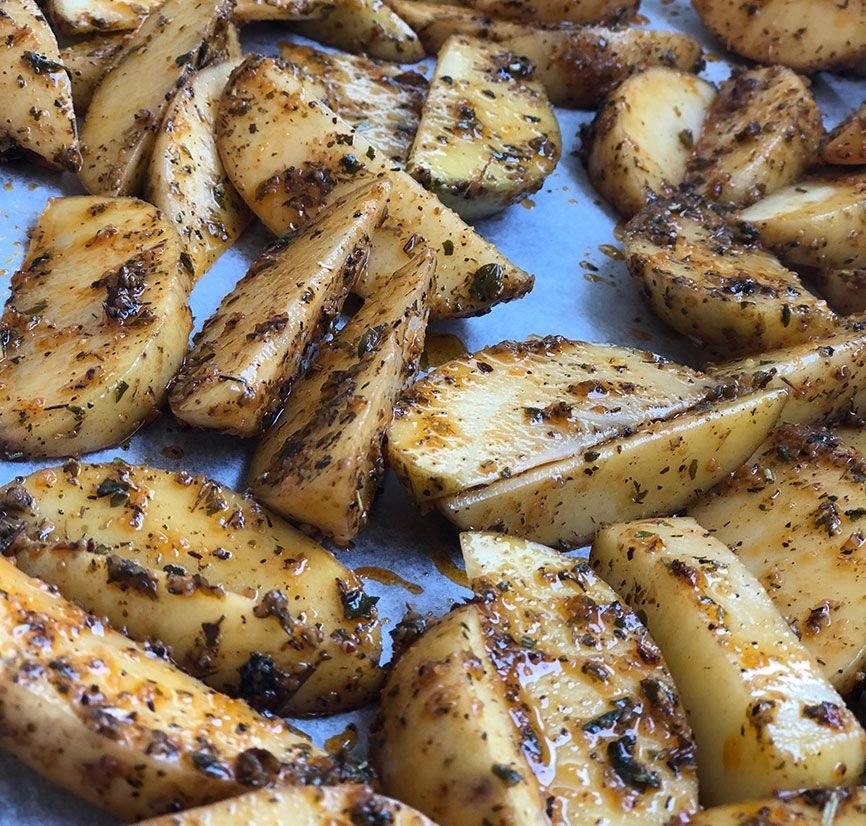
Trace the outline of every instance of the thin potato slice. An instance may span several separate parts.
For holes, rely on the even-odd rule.
[[[7,554],[15,553],[19,568],[56,586],[66,596],[98,616],[104,616],[138,640],[161,640],[181,667],[215,687],[243,697],[256,707],[282,716],[341,711],[365,703],[379,682],[379,629],[373,601],[367,598],[358,579],[320,546],[250,500],[210,480],[116,461],[110,464],[76,464],[39,471],[0,490],[0,545]]]
[[[657,419],[666,419],[705,400],[714,383],[699,374],[648,352],[550,337],[521,343],[507,341],[444,364],[411,387],[400,402],[388,434],[388,462],[421,502],[510,476],[573,455]]]
[[[559,125],[541,84],[533,78],[533,67],[527,60],[500,46],[461,36],[453,36],[440,51],[406,170],[467,221],[488,216],[538,190],[558,163],[562,147]]]
[[[866,267],[855,269],[842,269],[816,273],[811,276],[821,295],[835,312],[844,315],[860,314],[866,311]]]
[[[630,218],[653,197],[671,195],[683,180],[693,145],[715,96],[715,90],[709,83],[689,73],[662,67],[654,67],[626,79],[605,103],[592,123],[584,149],[588,176],[595,188],[623,217]]]
[[[60,51],[60,60],[70,75],[74,108],[77,115],[82,115],[90,105],[95,89],[108,67],[121,50],[127,37],[125,32],[100,35],[71,43]]]
[[[737,71],[722,85],[707,115],[686,174],[686,181],[692,189],[715,200],[738,205],[747,205],[798,180],[815,159],[823,128],[821,115],[806,81],[790,69],[775,67]]]
[[[297,21],[322,16],[325,12],[326,2],[322,0],[235,0],[233,19],[240,25],[249,23],[265,21]]]
[[[211,43],[228,20],[232,9],[231,0],[169,0],[148,17],[129,39],[103,76],[93,95],[81,132],[83,152],[82,183],[90,192],[115,195],[136,194],[141,188],[162,116],[176,87],[184,84],[191,73],[206,63]]]
[[[0,6],[0,89],[5,97],[0,122],[0,157],[18,149],[34,156],[51,168],[76,172],[82,167],[74,112],[70,79],[64,69],[57,42],[40,9],[33,0],[4,0]]]
[[[834,128],[822,141],[820,152],[821,158],[825,163],[836,165],[861,165],[866,164],[866,103],[864,103]]]
[[[53,22],[64,34],[73,35],[112,31],[129,31],[137,28],[143,18],[160,5],[165,0],[47,0],[45,5]]]
[[[371,234],[382,217],[389,188],[386,179],[362,187],[335,202],[296,238],[279,240],[261,255],[204,325],[172,389],[170,401],[174,414],[191,425],[220,429],[242,436],[254,436],[261,430],[266,417],[276,411],[289,383],[298,375],[309,348],[326,329],[340,311],[350,289],[368,259]]]
[[[598,532],[590,557],[595,570],[616,589],[633,609],[645,612],[648,628],[660,647],[676,683],[695,736],[702,801],[710,805],[753,799],[781,790],[857,783],[866,758],[866,734],[781,616],[758,581],[726,546],[709,534],[691,518],[640,521],[614,525]]]
[[[452,0],[456,6],[468,5],[476,10],[495,17],[518,20],[527,23],[552,23],[567,22],[580,25],[604,23],[619,23],[636,11],[639,5],[639,0],[549,0]]]
[[[307,737],[278,719],[260,717],[241,701],[229,699],[161,660],[151,647],[140,646],[63,599],[56,590],[16,569],[8,560],[1,559],[0,572],[0,746],[53,781],[127,822],[236,795],[252,787],[281,783],[337,782],[352,775],[314,747]]]
[[[496,530],[567,548],[580,546],[590,541],[598,528],[612,522],[680,511],[701,493],[707,491],[742,464],[761,443],[773,427],[785,402],[785,392],[776,390],[686,413],[674,419],[642,427],[633,435],[612,440],[575,457],[544,465],[511,478],[434,501],[439,510],[460,529]]]
[[[796,274],[787,269],[758,243],[754,229],[733,220],[724,208],[688,195],[651,203],[626,226],[623,242],[628,268],[653,311],[678,332],[729,352],[759,352],[795,345],[836,332],[836,317],[828,307],[804,288]]]
[[[251,462],[250,487],[258,499],[297,522],[315,527],[338,545],[346,546],[365,526],[373,498],[384,473],[382,441],[393,414],[394,403],[410,377],[416,372],[423,346],[436,259],[429,251],[419,256],[393,275],[389,285],[374,297],[369,297],[360,311],[322,348],[305,377],[296,381],[278,422],[263,438]]]
[[[217,127],[218,146],[228,175],[246,202],[270,229],[278,234],[304,226],[330,200],[359,185],[368,175],[388,177],[392,185],[387,221],[373,239],[373,247],[366,274],[355,290],[363,297],[374,295],[409,258],[414,247],[423,243],[438,255],[436,290],[432,298],[431,317],[441,317],[481,314],[497,303],[520,297],[531,289],[534,279],[514,265],[409,176],[394,168],[390,160],[317,99],[285,62],[270,58],[251,57],[234,73],[221,103]]]
[[[190,277],[182,266],[179,236],[154,207],[139,200],[85,196],[50,200],[34,229],[21,270],[12,277],[12,292],[0,322],[0,442],[6,455],[63,456],[96,450],[119,444],[157,411],[165,399],[167,384],[180,366],[192,326],[188,303]]]

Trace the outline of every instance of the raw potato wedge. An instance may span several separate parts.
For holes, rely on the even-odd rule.
[[[724,207],[685,194],[679,197],[650,203],[626,226],[623,243],[628,268],[652,310],[664,321],[683,334],[727,352],[760,352],[800,344],[835,332],[836,318],[825,302],[814,297],[802,285],[798,277],[759,244],[755,230],[733,219]]]
[[[0,443],[6,456],[71,456],[120,444],[159,409],[166,397],[168,383],[180,366],[193,324],[187,303],[191,280],[182,265],[179,236],[153,206],[137,200],[86,196],[51,199],[34,229],[21,270],[12,278],[12,292],[0,322]]]
[[[380,634],[373,601],[367,598],[359,580],[323,548],[251,500],[207,479],[114,461],[109,464],[70,464],[37,472],[0,490],[0,544],[6,554],[15,554],[19,568],[58,587],[64,595],[139,640],[161,640],[181,667],[217,688],[243,697],[258,709],[281,715],[328,713],[362,705],[379,685]]]
[[[194,426],[215,428],[243,436],[253,436],[260,432],[266,417],[276,412],[289,383],[298,375],[310,347],[338,315],[351,287],[369,256],[370,237],[382,217],[389,188],[387,178],[365,186],[335,202],[296,238],[279,240],[265,251],[205,323],[172,389],[169,402],[176,417]]]
[[[75,112],[79,115],[85,113],[91,102],[95,89],[108,67],[123,47],[127,34],[122,32],[100,35],[71,43],[60,51],[60,61],[69,73]]]
[[[164,816],[143,822],[140,826],[239,826],[243,824],[263,824],[301,826],[357,826],[361,824],[396,826],[437,826],[423,815],[398,801],[375,794],[368,786],[327,786],[326,787],[298,786],[252,792],[201,808]]]
[[[374,297],[369,297],[360,311],[320,351],[306,375],[295,382],[278,422],[262,439],[251,461],[250,488],[257,498],[293,520],[313,527],[341,546],[345,546],[365,527],[372,502],[383,476],[382,441],[393,414],[395,402],[409,378],[415,374],[423,347],[435,269],[435,255],[426,251],[393,275],[389,285]]]
[[[847,448],[825,429],[789,425],[776,430],[753,458],[689,509],[689,514],[717,538],[733,549],[741,563],[759,580],[827,678],[841,694],[852,690],[866,667],[866,560],[859,551],[866,543],[861,521],[866,514],[866,459],[855,449]]]
[[[790,69],[775,66],[734,72],[731,78],[720,86],[719,92],[709,110],[686,173],[686,182],[695,191],[717,201],[745,206],[798,180],[816,159],[818,146],[823,130],[821,115],[807,82]]]
[[[528,60],[500,46],[461,36],[454,36],[447,41],[440,52],[406,170],[467,221],[488,216],[538,190],[558,163],[562,147],[559,125],[541,84],[533,78],[533,67]]]
[[[191,74],[207,62],[212,43],[219,40],[217,35],[227,22],[232,10],[232,0],[168,0],[150,15],[127,41],[102,78],[93,95],[81,132],[83,163],[80,175],[83,184],[89,192],[114,195],[136,194],[142,187],[158,129],[175,88],[184,85]]]
[[[414,31],[382,0],[333,0],[322,7],[322,15],[293,25],[296,32],[312,39],[351,53],[363,53],[373,58],[401,63],[414,63],[424,58],[424,50]]]
[[[541,545],[498,534],[463,533],[461,547],[487,641],[488,652],[506,686],[507,693],[522,700],[511,712],[523,735],[522,744],[546,799],[546,810],[552,824],[608,823],[629,826],[666,822],[673,817],[698,810],[698,786],[691,732],[669,673],[645,627],[608,586],[591,571],[586,561],[571,559]]]
[[[836,0],[762,0],[758,3],[744,3],[740,0],[691,0],[704,23],[729,49],[742,56],[761,63],[785,65],[803,73],[860,64],[866,55],[866,6],[861,0],[840,3]]]
[[[844,315],[858,314],[866,311],[866,267],[856,269],[842,269],[816,273],[812,277],[820,293],[835,312]]]
[[[0,8],[0,87],[5,101],[0,119],[0,157],[19,149],[37,158],[51,168],[76,172],[81,168],[81,157],[73,108],[71,83],[62,63],[57,42],[40,9],[33,0],[1,0]]]
[[[701,800],[709,806],[762,797],[780,790],[856,784],[866,759],[866,734],[778,612],[762,586],[729,549],[690,518],[630,522],[601,529],[592,547],[591,561],[596,571],[621,594],[633,609],[645,612],[648,628],[661,649],[687,711],[697,746]]]
[[[373,60],[364,56],[325,52],[294,44],[284,43],[279,46],[282,58],[302,70],[304,83],[315,89],[324,103],[344,120],[352,125],[374,146],[386,154],[392,162],[404,165],[417,130],[428,82],[424,76],[401,65]]]
[[[235,5],[233,18],[237,24],[244,24],[265,21],[292,21],[303,20],[313,17],[319,17],[325,13],[326,3],[322,0],[235,0]]]
[[[146,16],[165,0],[47,0],[45,5],[54,24],[66,35],[74,35],[113,31],[129,31],[135,29]]]
[[[2,558],[0,572],[0,746],[48,778],[126,822],[234,796],[248,789],[276,783],[334,783],[352,774],[313,746],[306,736],[277,719],[261,717],[242,702],[221,695],[162,660],[152,647],[138,645],[65,600],[50,586],[29,577]]]
[[[478,11],[496,17],[518,20],[527,23],[554,23],[565,22],[582,25],[604,23],[620,23],[636,11],[639,5],[639,0],[543,0],[464,0],[456,0],[454,4],[458,6],[467,5]]]
[[[689,73],[663,67],[654,67],[626,79],[604,104],[592,124],[583,149],[588,176],[595,189],[624,217],[630,218],[654,197],[671,195],[683,180],[693,145],[715,96],[715,90],[709,83]]]
[[[861,165],[866,164],[866,103],[864,103],[834,128],[822,141],[820,152],[821,160],[828,164],[839,165]]]
[[[396,270],[408,262],[415,247],[424,244],[438,255],[436,288],[431,305],[431,318],[481,314],[497,303],[522,296],[532,288],[533,278],[513,264],[407,174],[393,168],[392,161],[315,98],[284,61],[252,56],[236,71],[221,101],[217,130],[218,145],[227,173],[246,202],[271,230],[279,235],[307,224],[325,203],[358,186],[368,175],[388,177],[392,185],[387,221],[375,235],[366,274],[354,290],[363,297],[376,294]],[[293,138],[290,143],[284,139],[289,132]]]
[[[599,526],[618,521],[679,511],[742,464],[762,442],[775,423],[785,403],[785,392],[777,389],[706,408],[690,411],[673,419],[645,425],[634,435],[617,438],[570,458],[557,461],[494,483],[434,501],[438,509],[459,529],[498,530],[564,548],[580,547],[590,541]]]
[[[644,351],[549,337],[521,343],[507,341],[446,363],[412,386],[400,401],[388,434],[388,462],[421,502],[517,474],[528,469],[568,457],[657,419],[666,419],[703,401],[711,391],[713,383],[694,371]]]

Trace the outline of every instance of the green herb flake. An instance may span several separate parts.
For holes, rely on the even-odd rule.
[[[387,328],[387,324],[382,324],[368,328],[362,335],[359,340],[357,347],[357,353],[360,358],[366,354],[374,350],[380,343],[384,333]]]
[[[501,265],[497,263],[491,263],[482,266],[473,274],[469,287],[469,292],[472,297],[480,301],[486,302],[494,300],[501,295],[503,284],[503,270]]]
[[[103,480],[97,488],[96,493],[98,498],[110,497],[110,505],[113,507],[122,505],[126,503],[129,497],[129,484],[120,480],[113,479],[109,477]]]
[[[453,242],[449,239],[448,239],[443,242],[442,247],[445,256],[450,256],[454,254],[454,246]]]
[[[375,612],[375,605],[379,601],[379,597],[370,597],[359,587],[349,587],[343,580],[338,580],[341,601],[343,606],[345,619],[349,620],[364,619],[372,619]]]
[[[636,739],[633,735],[627,735],[607,744],[607,757],[613,769],[623,782],[640,792],[660,788],[661,782],[658,774],[640,765],[633,757]]]
[[[117,383],[115,390],[115,401],[116,403],[120,401],[129,388],[129,384],[122,380]]]
[[[51,60],[41,54],[31,51],[24,51],[22,57],[30,66],[34,73],[38,75],[49,74],[63,70],[62,64]]]
[[[190,254],[184,251],[180,255],[180,262],[190,275],[195,276],[195,269],[193,260]]]
[[[492,766],[492,772],[495,776],[506,784],[506,786],[512,787],[517,785],[523,780],[523,776],[519,772],[507,765],[497,763]]]
[[[353,175],[364,169],[364,165],[354,154],[346,154],[340,160],[340,164],[344,170],[346,172]]]
[[[692,131],[689,129],[683,129],[678,134],[679,142],[686,148],[691,149],[694,145],[694,137]]]

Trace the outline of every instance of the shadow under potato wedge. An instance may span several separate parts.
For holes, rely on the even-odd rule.
[[[453,5],[460,6],[466,5],[478,11],[497,17],[533,23],[550,23],[567,22],[580,25],[621,22],[638,9],[639,0],[464,0],[454,0]]]

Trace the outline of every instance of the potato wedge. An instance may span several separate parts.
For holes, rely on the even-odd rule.
[[[277,241],[264,252],[205,323],[170,393],[170,403],[175,416],[194,426],[219,429],[242,436],[253,436],[260,432],[267,417],[277,411],[290,382],[298,375],[310,348],[339,313],[351,287],[365,264],[369,253],[370,237],[382,217],[389,188],[387,178],[366,185],[336,201],[295,238]]]
[[[150,205],[138,200],[85,196],[50,200],[33,232],[21,270],[12,279],[12,293],[0,321],[0,443],[6,456],[68,456],[118,445],[158,410],[167,395],[166,386],[181,364],[193,322],[187,305],[191,279],[181,263],[180,240],[171,225]]]
[[[829,132],[822,141],[820,151],[821,160],[828,164],[839,165],[861,165],[866,164],[866,102]]]
[[[761,246],[753,229],[733,219],[723,207],[686,195],[651,203],[628,223],[622,240],[628,268],[652,310],[674,330],[727,352],[760,352],[795,345],[836,332],[836,317],[824,302],[805,290],[798,277]]]
[[[304,84],[316,89],[323,102],[344,120],[353,126],[374,146],[386,154],[391,161],[404,166],[417,129],[428,82],[421,73],[406,70],[404,66],[370,59],[364,56],[325,52],[296,44],[284,43],[280,45],[281,57],[302,71]]]
[[[685,181],[692,189],[717,201],[739,205],[748,205],[798,180],[816,159],[818,144],[823,132],[821,115],[806,81],[790,69],[775,66],[734,72],[729,80],[722,84],[710,108],[687,169]]]
[[[507,341],[443,364],[409,389],[398,405],[388,436],[388,462],[421,503],[505,477],[576,454],[657,419],[666,419],[699,403],[708,396],[714,384],[694,371],[644,351],[550,337],[521,343]]]
[[[866,267],[855,269],[842,269],[816,273],[811,276],[821,295],[835,312],[844,315],[860,314],[866,311]]]
[[[712,534],[734,550],[739,560],[763,585],[777,607],[820,666],[823,673],[841,694],[852,690],[866,667],[866,562],[857,552],[866,542],[860,522],[866,513],[866,460],[857,450],[848,448],[824,429],[790,425],[778,428],[747,463],[690,508],[688,513]]]
[[[541,545],[498,534],[463,533],[460,539],[468,577],[477,596],[488,652],[510,694],[523,702],[511,712],[523,735],[522,746],[541,785],[551,823],[572,824],[608,823],[623,826],[666,822],[674,816],[698,810],[693,738],[669,673],[654,642],[638,618],[623,606],[618,595],[591,571],[586,561],[571,559]]]
[[[447,41],[440,52],[407,165],[407,172],[468,221],[488,216],[538,190],[556,166],[562,150],[562,141],[558,122],[541,84],[533,78],[533,69],[528,60],[500,46],[461,36],[454,36]]]
[[[315,90],[306,90],[287,64],[279,60],[252,56],[235,72],[221,102],[217,126],[218,145],[227,173],[246,202],[270,229],[278,234],[299,228],[313,218],[326,202],[359,185],[366,176],[387,175],[392,185],[387,221],[373,239],[373,247],[365,276],[355,289],[363,297],[374,295],[410,257],[415,246],[423,243],[438,255],[437,286],[431,304],[431,316],[437,318],[484,313],[496,303],[520,297],[531,289],[534,279],[514,265],[409,176],[394,168],[388,158],[315,98]],[[294,135],[291,143],[284,140],[287,133]]]
[[[738,0],[692,0],[692,4],[705,24],[729,49],[742,56],[758,62],[787,66],[803,73],[860,64],[866,55],[866,6],[861,2],[838,2],[834,0],[762,0],[758,3],[746,4]]]
[[[131,31],[138,27],[143,18],[160,5],[165,0],[46,0],[44,5],[56,27],[66,35],[74,35],[113,31]]]
[[[235,0],[233,19],[240,25],[256,22],[269,21],[295,21],[322,16],[325,12],[326,3],[322,0]]]
[[[101,35],[73,42],[60,51],[60,61],[69,73],[75,112],[79,115],[83,114],[89,106],[95,89],[108,67],[123,47],[127,34],[121,32]]]
[[[621,520],[680,511],[701,493],[710,489],[747,459],[771,430],[785,404],[785,391],[773,390],[706,408],[689,411],[675,418],[643,426],[633,435],[614,439],[568,459],[559,460],[485,486],[435,500],[436,507],[459,529],[497,530],[566,548],[579,547],[590,541],[600,526]]]
[[[329,783],[352,778],[352,772],[315,748],[305,735],[277,719],[261,717],[242,702],[221,695],[163,661],[154,647],[136,644],[62,598],[53,587],[27,576],[6,559],[0,562],[0,746],[49,779],[127,821],[227,798],[249,789],[274,783]]]
[[[527,23],[552,23],[567,22],[581,25],[605,23],[620,23],[629,17],[639,7],[639,0],[573,0],[573,2],[562,2],[558,0],[454,0],[454,5],[460,6],[467,5],[490,16],[517,20]]]
[[[140,640],[160,639],[180,666],[217,688],[242,697],[258,708],[284,716],[338,711],[364,704],[378,686],[380,643],[374,600],[367,598],[359,580],[323,548],[250,500],[206,478],[117,462],[106,464],[70,464],[37,472],[0,490],[0,544],[23,570],[57,586],[64,595]]]
[[[689,518],[629,522],[601,529],[592,547],[591,561],[596,571],[619,592],[633,609],[645,611],[648,626],[670,668],[694,731],[702,799],[708,806],[758,798],[780,790],[856,784],[866,759],[866,734],[777,611],[763,587],[729,549]]]
[[[206,63],[211,43],[230,18],[232,7],[231,0],[168,0],[148,17],[129,39],[106,71],[94,92],[81,132],[83,163],[80,175],[83,184],[89,192],[114,195],[136,194],[142,187],[159,124],[175,88],[184,84],[192,72]]]
[[[672,195],[683,180],[693,145],[715,96],[715,90],[709,83],[689,73],[664,67],[653,67],[627,78],[613,93],[596,116],[586,137],[583,149],[589,179],[599,194],[623,216],[629,219],[655,197]]]
[[[73,107],[71,83],[62,63],[57,42],[40,9],[33,0],[4,0],[0,9],[0,44],[0,88],[6,101],[0,120],[0,157],[20,149],[51,168],[76,172],[81,168],[81,157]]]
[[[304,376],[295,382],[279,420],[262,439],[251,461],[250,488],[257,498],[295,521],[315,528],[340,546],[346,546],[365,526],[372,501],[383,476],[382,441],[393,414],[395,401],[416,369],[423,347],[436,262],[433,253],[425,252],[393,275],[389,285],[376,296],[368,298],[361,310],[321,350]]]

